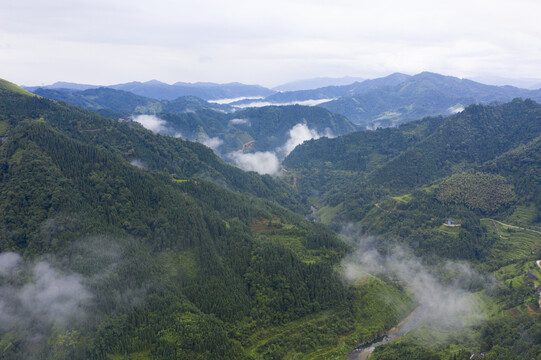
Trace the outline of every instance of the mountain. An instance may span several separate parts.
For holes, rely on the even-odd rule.
[[[247,85],[239,83],[229,83],[225,84],[207,83],[200,82],[196,83],[190,83],[178,82],[172,85],[155,80],[151,80],[146,82],[132,82],[107,86],[102,86],[61,82],[57,82],[51,85],[43,86],[25,86],[24,88],[31,92],[34,92],[39,89],[57,90],[82,91],[100,88],[107,88],[129,92],[144,97],[156,100],[173,100],[185,96],[192,96],[207,100],[232,99],[246,97],[265,97],[275,93],[275,91],[256,85]]]
[[[430,117],[410,122],[397,127],[358,132],[331,139],[326,138],[308,141],[296,148],[284,161],[287,177],[312,205],[313,217],[338,229],[359,229],[366,244],[359,258],[364,267],[370,267],[374,262],[399,269],[394,275],[407,281],[408,277],[399,275],[414,267],[415,278],[424,284],[430,283],[421,269],[431,263],[450,284],[467,284],[452,291],[453,305],[445,307],[445,313],[462,301],[455,301],[466,288],[472,292],[469,296],[471,308],[462,314],[472,321],[445,326],[421,325],[399,340],[378,346],[372,356],[376,359],[469,359],[482,353],[485,358],[519,359],[539,356],[541,352],[538,339],[541,330],[538,286],[541,275],[538,263],[541,246],[541,150],[541,106],[531,100],[517,99],[500,105],[472,105],[449,117]],[[440,289],[434,291],[420,291],[425,299],[446,292]],[[423,261],[416,262],[410,253],[416,254]],[[479,322],[473,319],[480,315],[486,320]]]
[[[327,99],[331,100],[338,98],[355,94],[359,94],[382,87],[400,84],[411,76],[399,73],[395,73],[388,76],[376,79],[366,80],[360,82],[356,82],[348,85],[338,86],[329,86],[312,90],[305,90],[281,92],[271,95],[264,99],[264,101],[279,103],[287,103],[297,101]]]
[[[358,130],[356,126],[343,116],[334,114],[322,108],[296,105],[292,106],[272,106],[257,108],[251,108],[229,114],[208,110],[203,110],[181,114],[171,114],[163,113],[158,116],[166,122],[162,131],[171,135],[178,134],[188,139],[204,141],[213,138],[217,145],[215,149],[223,154],[244,149],[243,145],[249,143],[248,153],[271,151],[284,146],[292,136],[291,131],[297,126],[300,132],[299,137],[336,136]]]
[[[56,90],[39,88],[33,91],[36,94],[57,101],[63,101],[72,105],[80,106],[84,108],[96,111],[104,116],[116,118],[124,116],[125,117],[134,114],[152,114],[164,112],[173,113],[182,113],[204,109],[229,110],[231,109],[226,105],[213,104],[192,96],[184,96],[171,101],[165,100],[160,101],[146,97],[137,95],[127,91],[113,89],[104,87],[81,91],[61,89]]]
[[[489,85],[502,86],[512,86],[520,88],[536,90],[541,88],[541,80],[532,78],[510,78],[495,76],[476,76],[469,79],[478,82]]]
[[[288,192],[281,183],[268,178],[264,178],[252,173],[246,173],[236,168],[226,164],[214,155],[212,151],[203,145],[169,137],[159,136],[144,129],[137,123],[105,119],[90,111],[60,103],[55,103],[47,99],[33,96],[12,99],[11,96],[3,99],[4,107],[3,113],[5,117],[13,116],[33,118],[38,114],[44,117],[48,116],[48,112],[53,113],[54,125],[55,129],[68,132],[70,137],[78,141],[89,142],[96,146],[102,146],[120,156],[124,157],[125,161],[130,162],[144,163],[147,169],[166,170],[171,173],[192,177],[198,174],[223,184],[233,190],[243,192],[258,191],[261,198],[276,192],[270,189],[274,186],[281,188],[279,192]],[[126,133],[130,133],[131,137],[127,137]],[[289,197],[295,199],[290,192]],[[301,206],[297,203],[294,207]],[[12,95],[11,91],[7,93]]]
[[[363,81],[365,79],[358,77],[348,77],[335,78],[327,77],[318,77],[316,78],[299,80],[290,82],[274,87],[273,90],[282,92],[289,91],[309,90],[314,89],[331,86],[341,86]]]
[[[131,92],[135,94],[159,100],[172,100],[182,96],[194,96],[206,100],[230,99],[244,97],[265,97],[275,92],[257,85],[246,85],[238,83],[221,84],[209,83],[185,83],[179,82],[172,85],[167,84],[154,80],[142,83],[140,82],[133,82],[124,84],[112,85],[111,88]]]
[[[527,208],[531,215],[527,223],[529,227],[538,226],[541,219],[541,178],[534,174],[541,161],[537,152],[541,130],[541,105],[529,100],[517,100],[497,106],[472,105],[460,113],[446,118],[438,117],[414,121],[398,127],[352,133],[333,139],[311,140],[293,150],[283,163],[290,173],[296,174],[297,186],[307,197],[316,191],[320,192],[319,206],[323,205],[322,214],[328,222],[332,213],[333,222],[362,222],[373,232],[406,238],[406,242],[417,242],[417,251],[480,260],[490,246],[486,244],[486,230],[478,229],[480,219],[497,213],[503,221],[512,213]],[[475,218],[478,225],[462,228],[463,240],[471,243],[457,243],[454,249],[449,248],[449,240],[433,229],[439,221],[443,222],[446,213],[461,218]],[[390,223],[391,217],[383,223],[374,216],[382,217],[382,213],[373,211],[375,206],[385,209],[396,205],[398,200],[400,211],[410,208],[409,214],[417,213],[419,225],[412,228],[412,223]],[[460,206],[441,202],[450,198],[449,191],[442,189],[449,184],[460,183],[478,194],[484,194],[481,200],[459,200]],[[504,202],[497,205],[470,205],[474,203],[489,204],[496,199],[500,190]],[[433,238],[428,244],[419,243],[419,238],[425,238],[429,232]],[[414,221],[407,214],[396,213],[404,221]],[[506,190],[497,184],[502,182],[514,186]],[[483,251],[474,248],[474,243],[486,247]],[[482,183],[483,191],[474,187]],[[445,246],[438,241],[448,241]],[[427,231],[420,235],[422,227]],[[485,235],[476,235],[476,230]]]
[[[213,138],[221,144],[219,151],[225,153],[242,149],[243,144],[254,141],[250,151],[268,151],[284,145],[289,138],[289,132],[295,125],[304,124],[315,134],[335,136],[358,130],[355,126],[344,116],[333,114],[322,108],[301,106],[269,107],[242,110],[230,114],[231,108],[227,105],[211,103],[192,96],[186,96],[171,100],[158,101],[125,91],[106,88],[99,88],[82,91],[39,89],[35,90],[35,94],[48,98],[93,110],[104,116],[117,119],[146,114],[157,115],[164,123],[157,131],[172,136],[181,136],[186,139],[205,142],[210,145],[206,139]]]
[[[102,86],[97,85],[81,84],[69,82],[55,82],[55,83],[51,85],[41,86],[36,86],[24,87],[27,91],[33,92],[39,88],[56,90],[60,89],[75,90],[80,91],[97,88]]]
[[[37,95],[56,101],[62,101],[72,105],[80,106],[84,108],[96,111],[105,116],[110,114],[114,117],[120,117],[124,114],[132,113],[139,109],[153,108],[160,103],[152,99],[136,95],[129,92],[100,87],[80,91],[76,90],[39,88],[33,91]]]
[[[200,142],[212,148],[226,160],[244,168],[270,174],[276,174],[279,170],[279,161],[295,146],[305,140],[315,137],[341,135],[358,129],[344,116],[333,114],[323,108],[298,106],[276,107],[266,107],[255,109],[249,109],[232,113],[230,106],[207,102],[192,96],[181,97],[171,101],[165,100],[159,101],[139,96],[129,92],[107,88],[99,88],[82,91],[39,89],[34,91],[41,96],[90,109],[106,117],[117,119],[133,119],[154,131],[164,134]],[[242,163],[240,159],[248,158],[243,153],[270,152],[268,156],[273,166],[261,168]],[[230,155],[242,150],[243,154]]]
[[[426,116],[441,115],[448,115],[461,110],[466,106],[473,104],[499,102],[505,102],[517,97],[530,98],[537,100],[541,100],[541,92],[516,88],[508,86],[500,87],[481,84],[470,80],[424,72],[416,75],[397,85],[379,88],[366,92],[343,97],[320,105],[329,110],[344,115],[358,125],[369,127],[388,127]]]
[[[530,100],[515,99],[511,102],[498,106],[471,105],[462,112],[446,118],[440,117],[430,117],[404,124],[398,127],[356,132],[332,139],[327,138],[309,141],[295,149],[284,161],[285,166],[293,168],[301,168],[355,171],[366,176],[366,180],[372,183],[379,183],[398,191],[403,188],[413,188],[433,181],[453,173],[457,168],[466,169],[492,160],[505,153],[528,143],[541,134],[541,106]]]
[[[330,125],[349,132],[350,122],[321,108],[269,107],[228,114],[205,108],[183,114],[168,114],[161,126],[175,123],[209,133],[231,126],[228,136],[259,136],[273,148],[273,133],[284,133],[297,140],[315,137],[294,148],[284,162],[287,170],[275,178],[242,171],[223,162],[209,148],[197,143],[153,133],[134,122],[104,118],[89,110],[33,95],[8,82],[0,82],[0,358],[10,359],[172,359],[342,358],[363,355],[372,346],[374,359],[468,359],[481,353],[487,358],[531,359],[540,357],[539,267],[541,212],[541,106],[531,100],[516,99],[505,104],[471,105],[451,116],[428,117],[391,128],[354,132],[334,138],[312,136]],[[269,154],[246,146],[244,155]],[[324,224],[340,231],[340,237]]]
[[[294,188],[277,179],[244,172],[223,162],[211,150],[200,144],[151,133],[137,124],[104,118],[90,111],[38,97],[2,82],[0,89],[0,247],[0,329],[1,357],[5,359],[107,359],[111,358],[170,359],[232,359],[305,356],[345,356],[357,343],[367,341],[400,321],[415,306],[402,287],[385,278],[372,277],[358,284],[343,282],[337,269],[349,246],[325,226],[302,219],[306,210]]]

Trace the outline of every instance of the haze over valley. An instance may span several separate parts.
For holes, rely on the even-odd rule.
[[[0,258],[0,359],[157,359],[268,359],[405,360],[541,359],[541,87],[538,18],[541,5],[533,1],[497,2],[362,1],[220,2],[117,1],[71,2],[0,2]]]

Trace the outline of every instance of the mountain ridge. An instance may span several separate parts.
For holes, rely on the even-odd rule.
[[[449,115],[459,107],[463,107],[473,104],[496,102],[507,102],[517,97],[530,98],[540,101],[541,97],[541,92],[507,86],[501,87],[485,85],[470,80],[424,72],[413,76],[404,82],[395,86],[378,88],[362,94],[345,97],[319,105],[331,111],[344,115],[357,124],[371,127],[376,126],[395,126],[403,122],[427,116],[440,115]]]
[[[155,134],[134,123],[107,119],[87,110],[42,98],[0,89],[0,125],[6,130],[0,144],[0,243],[2,319],[0,330],[1,356],[7,359],[36,358],[59,359],[108,359],[112,357],[211,359],[263,358],[270,354],[329,353],[344,354],[360,338],[367,340],[402,319],[413,305],[410,297],[390,280],[375,278],[357,286],[344,283],[336,270],[349,245],[324,226],[306,221],[302,215],[306,210],[294,188],[272,177],[243,172],[223,162],[204,145]],[[28,290],[35,299],[54,292],[46,303],[21,301]],[[73,305],[54,318],[50,311],[67,303]],[[297,326],[319,327],[312,333],[295,330]],[[310,342],[310,347],[301,346],[300,338]],[[299,213],[285,209],[287,205]]]

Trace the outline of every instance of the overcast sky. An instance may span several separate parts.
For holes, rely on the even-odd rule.
[[[541,0],[368,0],[289,0],[285,1],[233,0],[0,0],[0,77],[22,85],[39,85],[62,81],[107,85],[116,83],[155,79],[169,83],[184,81],[240,82],[273,86],[293,80],[323,76],[335,77],[350,76],[372,78],[398,72],[413,74],[423,71],[431,71],[460,77],[495,76],[514,78],[541,78]]]

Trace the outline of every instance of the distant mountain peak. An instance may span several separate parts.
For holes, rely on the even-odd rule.
[[[288,91],[311,90],[331,86],[343,86],[352,84],[357,82],[361,82],[365,80],[364,78],[356,77],[344,76],[346,77],[319,77],[307,79],[298,80],[290,82],[274,87],[273,90],[280,91]]]
[[[155,79],[151,79],[153,80],[150,80],[146,82],[143,83],[146,85],[162,85],[169,86],[169,85],[163,82],[159,81]]]

